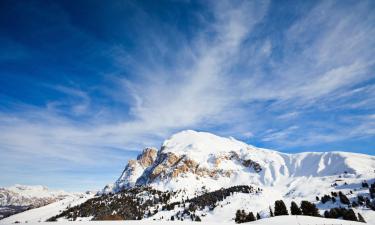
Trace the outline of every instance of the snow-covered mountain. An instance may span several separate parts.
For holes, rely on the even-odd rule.
[[[71,193],[63,191],[57,191],[49,190],[47,187],[38,185],[35,186],[19,185],[18,184],[13,186],[4,188],[0,188],[0,219],[29,209],[41,207],[63,199],[74,196],[79,196],[80,194],[75,193]]]
[[[37,186],[15,185],[10,187],[4,188],[0,188],[0,206],[10,206],[8,205],[17,206],[28,206],[39,207],[64,198],[71,195],[70,193],[63,191],[54,191],[50,190],[46,187],[37,185]]]
[[[255,195],[234,194],[221,203],[222,207],[216,209],[205,217],[210,221],[227,221],[232,219],[236,209],[243,209],[260,212],[266,217],[269,212],[269,207],[273,205],[275,200],[282,199],[290,205],[291,201],[299,202],[303,200],[308,200],[316,203],[323,215],[324,210],[334,207],[342,207],[341,203],[323,204],[317,199],[327,194],[340,191],[347,195],[350,200],[356,201],[357,196],[368,196],[368,189],[362,187],[362,182],[366,181],[371,184],[375,181],[375,156],[344,152],[306,152],[295,154],[289,154],[267,149],[258,148],[232,138],[221,137],[210,133],[187,130],[173,135],[163,143],[159,151],[154,148],[147,148],[134,160],[129,161],[119,179],[112,185],[107,185],[101,193],[115,193],[123,189],[148,186],[163,191],[182,191],[188,198],[208,191],[212,191],[237,185],[250,185],[263,191]],[[375,218],[374,210],[357,210],[369,218]],[[167,218],[172,214],[164,212],[160,212],[151,218]],[[185,199],[182,195],[175,199]]]
[[[160,190],[169,190],[184,189],[188,191],[195,191],[200,189],[204,186],[209,189],[214,190],[235,185],[245,185],[250,184],[265,187],[283,186],[289,189],[294,186],[298,186],[296,182],[306,180],[325,180],[329,177],[343,176],[349,179],[367,180],[375,177],[375,157],[362,154],[342,152],[307,152],[295,154],[288,154],[266,149],[258,148],[232,138],[219,137],[210,133],[187,130],[175,134],[165,141],[158,152],[153,148],[147,148],[134,160],[130,160],[122,174],[112,187],[107,186],[104,192],[115,192],[124,188],[147,185],[151,186]]]

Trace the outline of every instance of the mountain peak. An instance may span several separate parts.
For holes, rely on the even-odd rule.
[[[180,156],[185,155],[196,160],[202,159],[206,159],[209,155],[241,150],[250,147],[246,143],[239,141],[233,138],[227,138],[218,136],[211,133],[191,130],[184,130],[173,135],[162,144],[161,151],[163,153],[167,153],[169,152]]]

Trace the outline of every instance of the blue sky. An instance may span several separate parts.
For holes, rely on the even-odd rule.
[[[113,181],[119,176],[128,159],[135,157],[144,146],[160,146],[162,141],[175,132],[185,129],[194,129],[234,137],[254,145],[292,153],[304,151],[350,151],[375,155],[375,1],[365,1],[147,1],[10,1],[4,0],[0,5],[0,186],[7,186],[15,183],[44,185],[71,190],[97,189]]]

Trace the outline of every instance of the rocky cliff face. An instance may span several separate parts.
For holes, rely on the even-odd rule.
[[[145,148],[142,152],[142,153],[138,155],[136,160],[129,160],[128,163],[123,171],[121,175],[116,182],[112,185],[108,185],[104,188],[102,192],[104,193],[117,192],[123,189],[134,187],[138,178],[142,175],[145,169],[151,166],[154,162],[157,156],[157,149],[153,148]]]
[[[223,168],[222,165],[229,164],[236,164],[243,167],[243,169],[251,169],[258,174],[262,169],[260,164],[250,159],[242,159],[239,154],[233,151],[225,154],[212,155],[210,160],[212,165],[203,165],[198,162],[187,155],[177,155],[170,152],[164,154],[162,146],[162,149],[158,155],[153,165],[144,171],[141,177],[136,182],[137,185],[147,185],[159,180],[168,180],[175,179],[181,176],[182,177],[186,176],[187,174],[194,175],[197,179],[207,177],[216,180],[222,177],[229,177],[233,175],[234,171],[231,167]]]

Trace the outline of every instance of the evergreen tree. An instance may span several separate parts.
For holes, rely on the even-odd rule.
[[[246,221],[244,222],[248,222],[255,221],[256,220],[253,213],[252,212],[248,212],[250,213],[246,216]]]
[[[366,223],[365,219],[363,217],[359,212],[358,215],[358,221],[361,222]]]
[[[349,209],[349,210],[344,211],[343,218],[345,220],[358,221],[358,220],[355,213],[354,213],[353,209]]]
[[[318,210],[315,204],[312,203],[308,201],[302,201],[301,204],[301,208],[303,215],[311,216],[315,216],[319,217],[320,215]]]
[[[237,210],[236,213],[235,218],[235,222],[238,223],[240,222],[241,218],[241,210]]]
[[[343,194],[340,190],[339,194],[339,198],[341,203],[344,204],[349,205],[350,203],[350,201],[345,194]]]
[[[281,200],[277,200],[276,202],[275,200],[275,205],[274,214],[275,216],[288,215],[288,213],[285,203]]]
[[[246,222],[247,216],[244,210],[237,210],[235,220],[236,223],[241,223]]]
[[[370,189],[369,187],[370,196],[371,198],[375,198],[375,183],[371,184]]]
[[[368,188],[369,186],[367,182],[365,181],[362,182],[362,187],[364,188]]]
[[[256,218],[257,216],[257,220],[260,220],[261,218],[259,213],[258,212]]]
[[[302,213],[302,212],[298,205],[293,201],[292,200],[291,207],[291,215],[301,215]]]
[[[321,202],[324,204],[330,200],[331,200],[331,197],[329,195],[325,195],[321,198]]]

